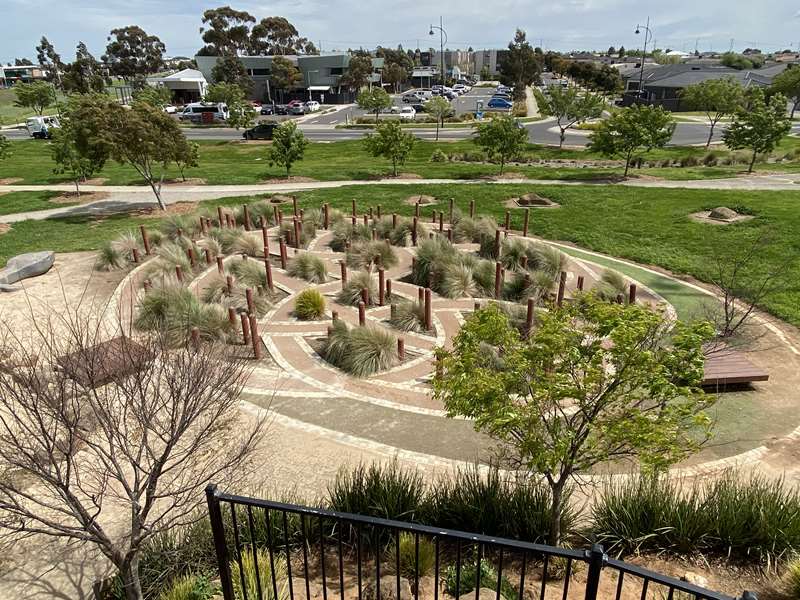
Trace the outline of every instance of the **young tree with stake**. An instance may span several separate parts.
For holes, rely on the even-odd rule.
[[[309,143],[294,121],[286,121],[273,130],[273,137],[272,144],[268,152],[268,158],[271,167],[274,164],[286,168],[286,176],[289,177],[292,165],[298,160],[302,160],[305,150]]]
[[[357,103],[360,108],[369,112],[374,112],[376,125],[378,123],[379,115],[382,110],[388,109],[393,104],[390,95],[382,88],[376,87],[371,89],[364,89],[357,95]]]
[[[38,115],[42,115],[45,109],[56,103],[56,97],[55,90],[52,84],[42,81],[36,81],[31,83],[17,83],[13,88],[16,94],[17,98],[14,104],[16,106],[33,109]]]
[[[436,140],[439,141],[439,128],[444,126],[444,119],[454,113],[454,111],[450,102],[445,98],[441,96],[432,97],[425,106],[425,111],[436,119]]]

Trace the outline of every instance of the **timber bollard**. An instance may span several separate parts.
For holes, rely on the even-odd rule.
[[[449,223],[451,224],[453,223],[454,211],[454,198],[450,198],[449,201]]]
[[[386,280],[386,284],[385,288],[386,290],[385,295],[386,299],[391,299],[392,293],[392,281],[393,280],[390,279]]]
[[[420,203],[418,200],[415,204],[415,217],[418,218],[420,217]]]
[[[243,204],[243,215],[244,227],[246,231],[251,231],[251,226],[249,208],[247,204]]]
[[[137,265],[140,261],[140,257],[138,248],[133,248],[132,250],[132,254],[133,262]]]
[[[231,275],[227,275],[226,278],[226,287],[228,295],[231,295],[233,291],[233,279]]]
[[[220,229],[221,228],[225,227],[226,223],[224,217],[223,210],[221,206],[217,206],[217,213],[219,225]]]
[[[505,213],[504,227],[506,230],[510,229],[510,211],[506,210]]]
[[[424,288],[419,286],[418,291],[418,301],[420,305],[424,305]]]
[[[296,196],[292,196],[293,212],[294,216],[298,216],[298,207],[297,200]]]
[[[494,253],[496,259],[499,259],[500,255],[500,244],[501,246],[500,240],[501,232],[499,228],[495,230],[495,234]]]
[[[271,264],[267,253],[265,252],[264,262],[265,266],[266,277],[267,287],[272,294],[274,291],[274,286],[272,270]]]
[[[243,341],[244,345],[250,344],[250,339],[249,320],[247,315],[243,311],[240,315],[241,324],[243,337]]]
[[[249,322],[252,345],[255,359],[260,360],[262,356],[261,341],[260,335],[259,335],[257,319],[255,315],[252,313],[249,317]]]
[[[377,213],[377,218],[379,221],[382,217],[382,210],[381,205],[377,205],[376,209]]]
[[[347,282],[347,267],[346,262],[342,260],[341,262],[340,260],[340,268],[342,288],[344,288],[344,287]]]
[[[282,269],[285,270],[287,266],[287,256],[286,245],[285,240],[281,239],[279,241],[280,260]]]
[[[432,292],[430,288],[425,288],[424,292],[425,310],[425,327],[429,332],[432,328]]]
[[[405,352],[404,341],[403,337],[398,337],[397,342],[397,352],[398,358],[401,362],[405,360]]]
[[[351,214],[354,218],[357,214],[356,207],[356,200],[354,199],[353,198],[351,202],[352,206],[352,210]]]
[[[146,279],[143,283],[143,287],[146,293],[147,292],[151,289],[151,283],[149,279]]]
[[[441,210],[439,213],[439,233],[443,232],[444,216],[444,214]]]
[[[190,265],[192,269],[196,269],[196,260],[194,251],[193,247],[189,247],[188,249],[187,247],[187,255],[190,261]]]
[[[140,225],[140,230],[143,244],[146,256],[151,254],[149,239],[148,236],[147,231],[144,225]]]
[[[522,255],[520,258],[520,266],[523,270],[528,268],[527,267],[528,257],[527,255]]]
[[[361,298],[365,305],[369,306],[370,302],[369,289],[365,287],[366,288],[362,288],[361,293]]]
[[[351,217],[352,227],[355,228],[357,224],[357,218],[355,215]]]
[[[383,306],[385,298],[385,271],[382,267],[378,269],[379,285],[379,293],[378,302],[379,306]]]
[[[528,235],[529,223],[530,209],[526,207],[524,214],[523,233],[523,237],[527,237]]]
[[[329,229],[330,223],[330,218],[329,205],[330,204],[326,203],[323,206],[323,225],[325,230]]]
[[[475,201],[473,198],[471,201],[470,199],[469,210],[469,214],[470,218],[474,218],[475,208]]]
[[[417,234],[418,218],[416,215],[413,219],[412,224],[412,232],[411,230],[412,244],[413,246],[417,246]]]
[[[198,327],[191,327],[191,337],[192,345],[195,351],[199,350],[200,346],[200,333]]]
[[[369,219],[372,220],[373,218],[373,209],[372,207],[368,207],[368,211]]]
[[[495,295],[495,299],[500,299],[501,295],[502,285],[502,264],[497,260],[495,271],[495,290],[494,288]]]
[[[636,284],[631,283],[629,287],[629,296],[628,300],[629,304],[635,304],[636,300],[637,292],[637,288]]]
[[[269,244],[268,229],[266,224],[262,222],[261,228],[263,245],[265,249],[265,252],[268,252]]]
[[[559,307],[562,306],[565,293],[565,291],[567,272],[561,271],[560,275],[558,291],[557,300],[557,304]]]
[[[363,216],[363,224],[366,228],[368,225],[368,215],[365,213]]]
[[[212,263],[212,259],[210,250],[208,248],[204,249],[204,254],[206,265],[211,265]]]
[[[361,326],[365,326],[366,320],[366,308],[365,303],[362,301],[358,303],[358,307],[359,325]]]
[[[224,268],[223,257],[217,255],[216,259],[217,269],[219,274],[222,275],[224,272]]]
[[[535,303],[533,298],[528,298],[527,304],[526,325],[526,331],[530,332],[532,328],[534,315],[534,307]]]
[[[577,282],[576,286],[578,291],[583,291],[584,287],[584,276],[578,276],[577,278]]]
[[[392,213],[392,227],[394,230],[397,226],[397,213]]]
[[[175,271],[178,282],[182,283],[184,281],[182,269],[180,265],[176,265],[175,267]]]
[[[331,313],[332,317],[332,323],[335,323],[338,319],[338,311],[334,310],[333,309]]]
[[[447,231],[447,238],[452,244],[453,238],[453,232],[452,228],[449,228]]]
[[[390,308],[390,319],[395,319],[397,315],[397,307],[396,303],[391,303]]]
[[[237,325],[236,314],[235,309],[232,307],[228,307],[228,319],[231,326],[234,331],[236,330],[236,323]]]
[[[252,288],[246,288],[245,292],[247,305],[248,313],[253,314],[255,311],[253,296],[253,292]]]
[[[293,222],[294,230],[294,247],[298,250],[301,246],[301,237],[302,225],[300,220],[295,218]]]
[[[206,230],[205,222],[204,217],[200,216],[199,219],[199,225],[200,233],[204,235],[207,233]]]
[[[474,311],[478,311],[481,309],[481,305],[479,301],[475,301],[474,304],[473,309]]]

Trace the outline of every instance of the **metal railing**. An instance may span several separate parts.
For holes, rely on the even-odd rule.
[[[331,511],[222,493],[213,485],[207,486],[206,494],[224,600],[330,600],[421,600],[421,585],[432,585],[433,600],[448,597],[459,599],[472,591],[476,600],[489,600],[481,590],[490,587],[496,600],[546,599],[559,595],[563,600],[582,597],[586,600],[634,598],[661,600],[735,600],[731,597],[609,557],[598,543],[587,549],[570,549],[439,528],[412,523]],[[756,595],[745,591],[738,600],[756,600]],[[574,577],[577,572],[586,568],[586,577]]]

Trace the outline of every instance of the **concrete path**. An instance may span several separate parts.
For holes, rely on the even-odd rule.
[[[605,182],[530,179],[474,180],[444,179],[410,179],[389,178],[378,180],[351,180],[261,184],[228,185],[164,186],[162,193],[163,199],[168,204],[179,202],[193,202],[228,197],[322,189],[330,189],[355,185],[421,185],[454,184],[474,185],[481,184],[524,184],[534,186],[559,185],[582,186],[609,184]],[[105,215],[151,208],[155,205],[155,198],[149,187],[139,186],[85,185],[82,189],[86,192],[98,191],[108,193],[110,198],[81,205],[18,213],[0,216],[0,222],[11,223],[31,219],[35,220],[92,215]],[[800,173],[776,173],[767,175],[755,175],[732,178],[701,180],[643,180],[633,179],[613,184],[629,187],[725,190],[800,190]],[[67,184],[25,185],[13,184],[0,186],[0,192],[31,191],[73,191],[73,185]]]

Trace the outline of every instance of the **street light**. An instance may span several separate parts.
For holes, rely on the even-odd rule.
[[[441,72],[440,74],[441,84],[444,88],[445,81],[444,79],[445,75],[444,62],[444,58],[443,49],[447,39],[447,35],[446,31],[442,28],[442,18],[440,15],[440,25],[438,26],[430,25],[429,35],[431,36],[435,35],[434,29],[439,30],[440,34],[440,52]]]
[[[635,34],[640,34],[642,27],[645,31],[644,44],[640,67],[640,75],[639,84],[637,92],[637,104],[641,98],[643,81],[643,73],[645,61],[647,44],[652,37],[652,32],[649,26],[649,15],[644,26],[637,24],[635,31]]]

